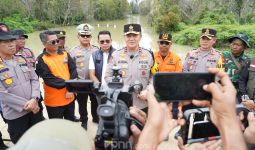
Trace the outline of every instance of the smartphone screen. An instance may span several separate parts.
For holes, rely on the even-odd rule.
[[[211,94],[207,92],[202,89],[203,85],[208,84],[215,81],[215,76],[214,74],[206,73],[156,73],[153,78],[153,82],[155,90],[155,95],[158,101],[172,101],[189,100],[193,99],[202,100],[211,100]]]
[[[67,89],[70,92],[85,93],[91,93],[94,88],[93,86],[93,82],[90,80],[67,80],[65,81]]]

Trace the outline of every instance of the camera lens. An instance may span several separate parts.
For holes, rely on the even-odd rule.
[[[108,105],[101,105],[100,107],[99,105],[98,111],[98,115],[102,117],[104,119],[111,119],[114,115],[114,110],[112,106]]]

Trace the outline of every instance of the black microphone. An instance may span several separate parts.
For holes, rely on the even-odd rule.
[[[134,57],[134,55],[130,55],[130,59],[133,59]]]

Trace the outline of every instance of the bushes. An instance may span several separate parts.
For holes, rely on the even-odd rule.
[[[205,10],[201,12],[201,14],[195,24],[215,24],[213,25],[220,24],[237,24],[237,19],[236,21],[235,17],[233,13],[225,13],[222,11],[218,10],[214,10],[208,11],[209,10]]]
[[[229,48],[229,44],[227,40],[229,37],[234,35],[237,33],[244,33],[248,35],[250,40],[250,43],[252,47],[252,49],[254,49],[255,41],[255,24],[251,25],[241,25],[243,26],[237,25],[199,25],[187,27],[186,29],[174,34],[173,41],[178,44],[185,45],[190,45],[194,47],[199,47],[199,40],[201,33],[201,29],[205,27],[213,28],[217,30],[217,42],[215,46],[216,48],[223,49],[227,49]]]
[[[29,33],[33,32],[37,30],[44,30],[48,28],[52,28],[54,26],[51,23],[47,22],[41,22],[35,19],[28,18],[23,16],[20,14],[13,14],[13,15],[3,18],[3,22],[4,22],[9,26],[11,30],[16,29],[20,29],[24,31],[25,33]]]

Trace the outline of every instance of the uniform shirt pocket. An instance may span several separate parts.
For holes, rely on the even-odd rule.
[[[255,77],[255,68],[250,67],[249,69],[248,67],[249,73],[249,80],[253,80]]]
[[[26,80],[30,80],[31,78],[30,72],[31,70],[26,66],[22,66],[21,69],[23,73]]]
[[[84,57],[79,57],[77,58],[76,59],[76,64],[77,68],[82,69],[80,68],[84,68],[85,64],[84,65],[85,59]]]

